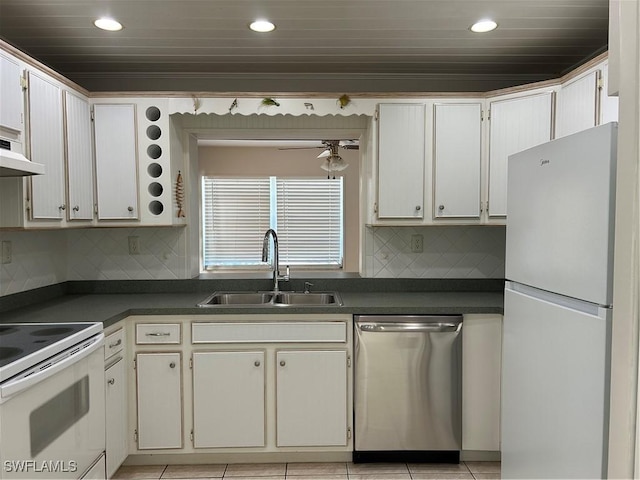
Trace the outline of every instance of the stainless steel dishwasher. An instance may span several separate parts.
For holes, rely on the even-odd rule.
[[[355,422],[355,447],[353,455],[354,462],[392,461],[423,462],[458,462],[461,448],[461,430],[462,316],[355,316],[354,408]]]

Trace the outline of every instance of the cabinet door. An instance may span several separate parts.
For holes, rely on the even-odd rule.
[[[277,351],[277,380],[276,384],[277,420],[277,446],[346,446],[347,439],[347,351]]]
[[[480,218],[481,154],[481,120],[482,106],[479,102],[472,104],[439,104],[434,106],[434,156],[435,174],[434,217],[439,218],[459,217]]]
[[[111,478],[115,472],[126,459],[128,450],[127,441],[127,404],[126,387],[125,362],[121,357],[117,362],[113,364],[105,371],[106,385],[105,389],[106,395],[106,464],[107,478]]]
[[[502,315],[464,315],[463,349],[462,408],[462,450],[495,451],[500,451],[500,390],[502,335]]]
[[[138,195],[135,112],[135,104],[94,104],[94,113],[96,179],[98,214],[98,220],[122,219],[138,219]]]
[[[52,83],[47,79],[29,71],[29,124],[30,160],[45,165],[45,174],[31,177],[31,219],[40,219],[62,220],[66,209],[65,192],[64,145],[62,97],[62,92],[60,88]]]
[[[261,447],[265,445],[265,410],[264,351],[226,352],[198,352],[193,354],[194,448],[212,447]]]
[[[181,379],[181,358],[180,353],[148,353],[150,354],[136,354],[137,382],[138,446],[139,450],[148,449],[182,448],[182,412]]]
[[[15,61],[0,54],[0,99],[0,126],[10,129],[16,132],[22,132],[23,128],[24,97],[23,96],[21,82],[21,72],[19,64]]]
[[[490,217],[505,217],[507,210],[507,166],[508,156],[512,154],[551,140],[552,130],[552,115],[553,93],[549,92],[541,94],[495,101],[490,103],[489,186],[488,212]]]
[[[597,118],[598,82],[598,71],[590,73],[561,86],[561,89],[558,95],[558,104],[556,116],[556,138],[572,134],[592,127],[596,125]]]
[[[423,218],[425,142],[425,104],[380,104],[378,123],[378,218]]]
[[[91,123],[90,108],[88,102],[84,99],[67,91],[65,95],[66,135],[67,155],[68,199],[67,219],[72,220],[91,220],[93,216],[93,207],[94,203],[93,194],[93,161],[91,135]]]

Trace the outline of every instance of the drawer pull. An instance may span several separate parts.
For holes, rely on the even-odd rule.
[[[110,385],[114,385],[115,384],[115,380],[114,378],[110,378],[108,381],[109,386]]]
[[[109,344],[109,348],[114,348],[122,344],[122,339],[118,339],[116,342]]]
[[[170,333],[168,332],[150,332],[145,334],[147,336],[153,337],[157,337],[170,336]]]
[[[169,367],[173,369],[173,367],[174,369],[176,365],[175,362],[171,362],[169,365]]]
[[[254,362],[254,366],[259,367],[261,364],[261,362],[257,360]]]

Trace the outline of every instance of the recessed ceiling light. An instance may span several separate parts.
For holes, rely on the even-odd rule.
[[[269,21],[260,19],[253,22],[249,25],[249,28],[254,31],[262,33],[266,33],[275,30],[275,25]]]
[[[473,24],[470,28],[471,31],[477,33],[483,33],[491,31],[497,28],[498,25],[495,21],[487,19],[483,19]]]
[[[111,31],[117,31],[122,30],[123,26],[117,21],[111,18],[104,17],[98,19],[94,21],[94,25],[99,28],[104,30]]]

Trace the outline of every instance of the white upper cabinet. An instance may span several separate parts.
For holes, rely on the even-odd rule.
[[[20,133],[23,129],[23,123],[24,101],[21,83],[21,71],[20,66],[15,60],[0,54],[0,126]]]
[[[556,117],[556,138],[572,134],[595,126],[597,121],[598,87],[598,71],[592,71],[565,84],[561,88],[558,94],[558,105]]]
[[[552,116],[554,95],[551,91],[538,94],[490,101],[489,180],[488,205],[489,217],[505,217],[507,210],[507,164],[508,156],[512,154],[551,140],[552,130]]]
[[[378,219],[422,219],[424,208],[425,123],[425,104],[379,104],[378,116]]]
[[[30,161],[45,165],[45,174],[31,177],[31,219],[61,220],[65,218],[66,203],[65,194],[64,138],[63,125],[62,92],[60,88],[47,78],[36,73],[29,71],[29,106],[29,129]]]
[[[435,218],[480,218],[481,156],[481,138],[482,126],[481,122],[482,106],[479,102],[468,104],[435,104],[434,109],[434,172],[435,176],[434,187],[434,210],[433,214]]]
[[[93,188],[93,163],[90,108],[87,100],[66,90],[65,95],[66,141],[67,153],[68,190],[67,215],[68,220],[92,220],[94,203]]]
[[[130,220],[139,218],[137,170],[135,104],[94,104],[95,159],[96,165],[96,175],[98,220]]]

